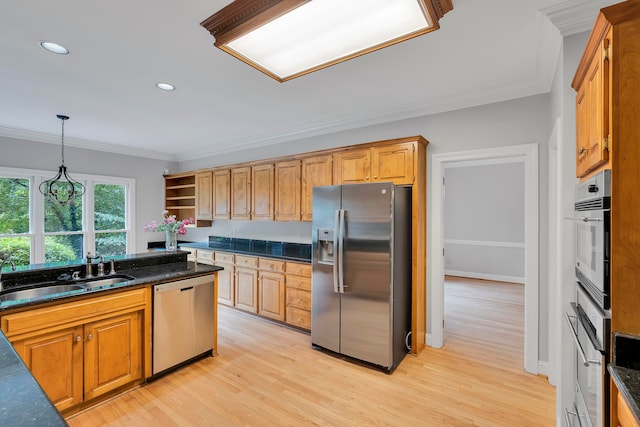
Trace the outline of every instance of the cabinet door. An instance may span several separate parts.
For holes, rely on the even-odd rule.
[[[257,299],[258,295],[257,285],[258,273],[256,269],[245,268],[236,266],[235,296],[236,304],[236,308],[250,312],[257,313],[258,309]]]
[[[274,216],[276,221],[299,221],[301,209],[300,200],[301,193],[300,192],[301,185],[300,176],[300,160],[276,163],[275,168],[275,211]]]
[[[576,176],[582,177],[607,161],[609,157],[609,150],[608,146],[609,140],[609,63],[608,52],[609,40],[605,38],[601,43],[600,48],[589,65],[585,79],[580,88],[576,100],[576,109],[577,131],[576,135],[577,151]]]
[[[302,221],[312,221],[312,200],[313,188],[317,186],[324,186],[332,184],[333,166],[333,157],[329,155],[325,156],[321,156],[308,158],[302,160],[301,173],[301,194],[302,200],[301,217]]]
[[[222,170],[213,172],[213,219],[230,219],[231,201],[230,199],[231,195],[230,174],[230,170]]]
[[[371,182],[392,182],[395,184],[412,184],[414,179],[413,164],[415,147],[414,143],[406,143],[388,146],[372,148]]]
[[[84,391],[85,401],[138,379],[142,378],[142,354],[143,340],[142,326],[143,310],[122,315],[86,324],[84,328],[85,351],[84,356]]]
[[[370,182],[371,151],[368,148],[359,150],[351,150],[344,152],[334,154],[334,184],[349,184]]]
[[[259,307],[258,314],[277,320],[284,321],[285,317],[285,297],[284,274],[267,272],[260,272],[259,281]]]
[[[587,106],[587,102],[586,93],[587,85],[583,84],[577,94],[576,101],[576,175],[578,177],[584,176],[587,172],[587,164],[588,156],[587,156],[589,141],[588,135],[590,126],[589,121],[589,116]]]
[[[212,220],[213,216],[212,205],[212,172],[196,173],[196,220]]]
[[[216,261],[216,265],[225,268],[217,272],[218,288],[218,303],[233,306],[235,305],[235,281],[234,266],[235,265]]]
[[[235,168],[231,170],[231,219],[240,219],[247,220],[251,219],[251,167]]]
[[[56,407],[60,411],[82,402],[83,398],[83,326],[78,326],[40,335],[30,338],[16,341],[12,343],[17,352],[49,398]]]
[[[252,211],[251,220],[273,220],[274,216],[274,164],[266,164],[252,167],[252,198]]]

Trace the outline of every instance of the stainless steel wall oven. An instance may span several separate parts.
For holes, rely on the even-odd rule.
[[[610,286],[609,267],[610,245],[610,170],[605,170],[577,185],[575,195],[576,230],[575,239],[575,272],[577,284],[576,297],[565,317],[575,343],[575,360],[576,366],[574,379],[575,399],[573,411],[565,410],[566,422],[569,427],[605,427],[609,425],[609,375],[607,369],[610,351],[610,313],[609,290]]]

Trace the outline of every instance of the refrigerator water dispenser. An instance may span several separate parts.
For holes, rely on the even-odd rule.
[[[325,264],[333,264],[334,246],[334,229],[319,228],[317,232],[318,234],[318,262]]]

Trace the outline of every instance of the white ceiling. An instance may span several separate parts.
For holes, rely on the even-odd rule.
[[[59,144],[60,123],[55,114],[64,114],[72,117],[65,125],[65,145],[171,160],[181,160],[292,140],[331,132],[548,92],[550,88],[559,52],[558,27],[565,35],[591,29],[598,8],[616,2],[597,0],[453,0],[454,9],[440,20],[440,30],[281,84],[214,47],[212,36],[198,24],[231,0],[115,0],[100,2],[81,0],[0,0],[0,135]],[[72,52],[68,55],[55,55],[40,48],[40,40],[60,43]],[[176,91],[164,92],[154,86],[159,81],[174,83]]]

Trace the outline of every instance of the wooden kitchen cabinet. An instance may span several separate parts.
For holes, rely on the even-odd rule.
[[[300,221],[301,217],[301,204],[300,200],[301,196],[301,164],[300,160],[291,160],[293,161],[279,162],[275,164],[275,208],[274,217],[276,221]]]
[[[197,174],[196,175],[196,189],[195,193],[196,197],[195,201],[196,205],[195,218],[197,220],[213,220],[212,191],[212,172],[202,172]]]
[[[83,401],[83,326],[75,326],[56,330],[52,332],[44,333],[28,338],[11,341],[14,348],[34,377],[38,382],[49,398],[59,411],[69,408]]]
[[[143,288],[46,307],[4,314],[0,319],[1,328],[24,362],[59,411],[69,411],[80,404],[124,386],[142,381],[148,370],[144,365],[144,354],[150,353],[150,324],[145,325],[146,313],[150,313],[151,307],[149,289]]]
[[[274,219],[274,164],[263,164],[252,167],[251,200],[252,211],[251,220],[266,220],[270,221]]]
[[[195,174],[191,173],[183,174],[168,175],[164,177],[165,183],[165,208],[171,215],[175,215],[178,220],[188,219],[196,217],[195,211],[196,209],[196,187]]]
[[[311,264],[306,264],[286,261],[286,314],[285,319],[286,323],[305,329],[310,330],[311,326]]]
[[[142,377],[142,338],[143,310],[137,311],[89,323],[84,326],[85,343],[84,348],[84,399],[88,400],[130,383]]]
[[[370,181],[371,151],[370,147],[365,149],[354,149],[334,154],[334,184],[346,184],[365,183]]]
[[[608,161],[610,133],[609,129],[610,119],[610,65],[612,30],[608,30],[597,43],[597,45],[590,58],[583,58],[585,71],[577,74],[572,84],[577,91],[576,104],[576,175],[580,179]]]
[[[230,173],[231,177],[231,219],[242,220],[251,220],[251,167],[241,167],[232,169]]]
[[[334,183],[339,184],[349,184],[375,182],[392,182],[397,185],[412,184],[414,180],[414,160],[415,146],[413,142],[388,145],[366,149],[345,151],[334,155]]]
[[[273,259],[265,258],[258,258],[259,273],[258,306],[258,314],[280,321],[284,321],[285,317],[285,278],[284,274],[285,266],[285,262]]]
[[[253,313],[258,313],[258,281],[257,258],[237,255],[235,267],[235,308]]]
[[[231,174],[230,170],[227,169],[223,170],[217,170],[213,172],[213,219],[230,219],[231,215]]]
[[[333,184],[333,156],[327,155],[304,158],[301,162],[301,221],[312,221],[312,202],[313,188],[317,186],[325,186]]]
[[[218,303],[224,304],[230,306],[235,306],[235,268],[234,264],[235,260],[234,254],[220,252],[216,251],[214,265],[222,267],[225,269],[217,272],[218,282]]]

